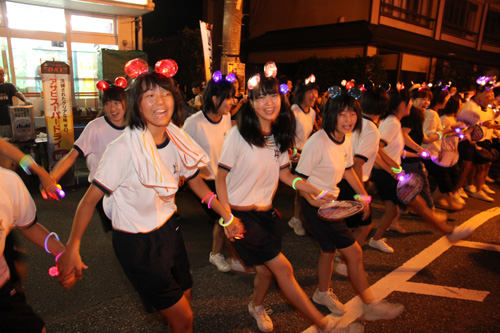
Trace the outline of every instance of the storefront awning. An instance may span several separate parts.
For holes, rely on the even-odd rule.
[[[80,11],[115,15],[134,16],[141,16],[154,11],[154,4],[152,0],[15,0],[15,2],[48,7],[61,8]]]

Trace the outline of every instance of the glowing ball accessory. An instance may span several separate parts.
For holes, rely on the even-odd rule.
[[[341,95],[342,93],[342,89],[338,86],[333,86],[328,88],[328,94],[330,98],[335,98]]]
[[[144,59],[140,58],[136,58],[129,61],[125,64],[124,70],[127,76],[128,76],[133,79],[137,78],[140,75],[144,73],[148,72],[148,65],[146,61]]]
[[[100,91],[106,91],[109,87],[109,86],[108,82],[104,81],[98,81],[96,85],[96,88]]]
[[[482,76],[480,77],[476,80],[476,82],[477,84],[483,86],[481,85],[486,85],[490,80],[491,78],[490,77]]]
[[[121,87],[121,88],[125,89],[127,87],[128,81],[123,77],[117,77],[114,82],[115,86]]]
[[[250,78],[247,83],[247,86],[249,90],[253,90],[260,82],[260,75],[258,74],[256,74],[251,77]]]
[[[428,158],[429,158],[430,155],[428,151],[425,150],[421,152],[420,155],[421,157],[425,159]]]
[[[178,70],[178,66],[176,62],[174,60],[170,59],[165,59],[158,61],[155,65],[155,69],[156,73],[161,74],[169,78],[173,77],[177,72]]]
[[[361,97],[362,93],[360,89],[356,87],[351,87],[353,88],[349,89],[348,94],[350,96],[357,100]]]
[[[340,201],[334,201],[323,205],[319,208],[317,213],[320,218],[328,222],[339,222],[362,211],[363,209],[363,205],[360,201],[346,200]]]
[[[236,75],[233,73],[231,73],[227,75],[225,79],[229,82],[232,83],[236,80]]]
[[[310,83],[315,83],[316,81],[315,75],[313,74],[312,74],[307,78],[305,79],[305,83],[306,85]]]
[[[61,185],[57,184],[57,186],[56,184],[57,188],[56,190],[58,194],[61,198],[64,198],[65,197],[65,193],[62,189]]]
[[[272,61],[270,61],[266,63],[264,67],[264,73],[266,77],[271,77],[275,78],[277,74],[277,68],[276,64]]]
[[[404,89],[405,88],[404,83],[401,82],[400,84],[398,81],[397,86],[397,90],[400,91]]]
[[[59,271],[57,267],[58,266],[53,266],[49,268],[49,275],[52,277],[58,276],[59,275]]]
[[[406,174],[401,174],[398,178],[399,180],[397,186],[396,193],[399,200],[404,204],[411,202],[421,191],[423,186],[423,178],[419,174],[413,173]]]
[[[280,85],[280,91],[283,95],[289,92],[289,88],[288,85],[283,83],[283,84]]]
[[[353,88],[355,86],[355,82],[351,80],[352,81],[347,82],[345,86],[347,90],[349,90]]]
[[[347,83],[347,82],[345,79],[341,81],[341,85],[345,87]]]
[[[223,78],[222,72],[220,71],[216,71],[212,76],[213,81],[217,83],[218,82],[222,80]]]

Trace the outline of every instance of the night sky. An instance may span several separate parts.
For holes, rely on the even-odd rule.
[[[154,12],[143,16],[143,38],[149,38],[153,37],[156,38],[167,37],[175,34],[186,27],[193,28],[199,28],[199,20],[201,20],[203,15],[203,0],[154,0],[155,6]]]

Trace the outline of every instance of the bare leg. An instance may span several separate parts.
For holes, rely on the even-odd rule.
[[[463,165],[460,171],[459,175],[454,191],[456,191],[463,187],[465,180],[471,171],[473,167],[473,165],[472,161],[463,161]]]
[[[212,250],[212,254],[214,255],[220,253],[224,244],[225,238],[226,238],[223,229],[224,228],[217,223],[215,223],[214,226],[212,235],[213,237]]]
[[[321,249],[320,256],[318,262],[318,277],[319,281],[318,288],[320,292],[325,292],[329,290],[331,278],[333,273],[333,261],[335,256],[335,252],[323,252]]]
[[[191,332],[193,331],[193,315],[190,304],[186,296],[183,296],[177,303],[170,307],[166,309],[161,310],[160,313],[168,320],[169,324],[170,332],[174,333]]]
[[[369,284],[366,277],[366,273],[364,269],[363,260],[363,254],[361,248],[356,241],[354,244],[346,248],[340,249],[339,250],[345,257],[349,275],[349,278],[354,289],[360,296],[363,302],[367,304],[372,303],[375,299],[372,292],[371,292]]]
[[[360,226],[353,231],[353,235],[360,246],[362,246],[366,244],[366,240],[372,228],[372,224],[368,225],[362,226]]]
[[[446,224],[446,215],[437,214],[432,210],[428,208],[423,198],[419,194],[415,199],[411,201],[408,205],[410,207],[421,217],[423,221],[439,230],[442,234],[448,234],[452,232],[453,228]]]
[[[253,306],[261,306],[266,295],[272,281],[273,275],[269,269],[264,265],[256,265],[256,274],[254,280],[254,289],[253,302]]]
[[[294,217],[298,219],[301,219],[302,211],[301,200],[300,195],[298,191],[295,191],[294,206]]]
[[[387,200],[388,201],[384,201],[385,208],[385,212],[383,216],[381,218],[379,222],[379,224],[375,233],[373,237],[374,240],[378,240],[382,239],[383,236],[386,231],[391,224],[394,219],[398,216],[398,206],[391,201]]]

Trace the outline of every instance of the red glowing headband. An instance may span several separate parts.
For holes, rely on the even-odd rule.
[[[127,80],[123,77],[117,77],[115,80],[114,85],[123,89],[125,89],[126,88],[128,83]],[[105,91],[109,89],[110,87],[109,83],[105,81],[98,81],[96,85],[97,89],[101,91]]]
[[[145,60],[140,58],[135,59],[131,60],[125,64],[125,72],[130,78],[135,79],[140,75],[144,73],[148,72],[148,65]],[[155,65],[155,72],[163,75],[169,78],[173,77],[177,73],[178,69],[178,65],[174,60],[168,59],[164,59],[159,61]]]

